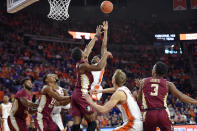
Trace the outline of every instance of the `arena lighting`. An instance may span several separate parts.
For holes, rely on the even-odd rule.
[[[180,34],[180,40],[197,40],[197,33],[189,33],[187,34]]]
[[[82,35],[85,39],[90,40],[88,39],[93,39],[96,34],[96,33],[80,32],[70,31],[67,32],[71,35],[72,35],[73,39],[82,39]]]

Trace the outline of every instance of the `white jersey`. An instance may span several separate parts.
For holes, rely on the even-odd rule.
[[[103,89],[101,85],[102,79],[103,79],[104,69],[100,70],[102,71],[93,71],[91,72],[93,76],[93,82],[91,86],[91,89],[94,90],[99,90],[97,89],[102,90]],[[93,94],[91,95],[92,99],[96,101],[96,100],[100,100],[100,99],[102,95],[102,93],[98,93],[100,94]]]
[[[3,131],[10,131],[8,124],[8,117],[10,114],[11,109],[12,107],[12,103],[5,104],[3,103],[1,104],[2,110],[2,122],[3,124],[2,125]]]
[[[5,104],[3,103],[1,104],[2,110],[2,117],[3,119],[7,119],[10,114],[11,109],[12,107],[12,103]]]
[[[124,86],[121,87],[116,90],[118,91],[122,91],[126,94],[127,98],[126,103],[117,105],[117,106],[121,112],[122,114],[124,124],[121,126],[115,129],[116,130],[126,129],[128,131],[142,131],[143,129],[143,125],[141,113],[137,103],[135,99],[128,88]]]
[[[61,111],[62,107],[64,109],[69,109],[70,108],[70,104],[69,104],[65,106],[54,106],[54,107],[51,113],[51,116],[53,120],[58,126],[60,130],[64,130],[64,128],[61,115],[61,113],[60,115]],[[55,90],[62,96],[64,96],[64,92],[62,86],[61,88],[60,85],[58,90]]]

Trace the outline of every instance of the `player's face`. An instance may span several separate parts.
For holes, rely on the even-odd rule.
[[[152,76],[155,76],[156,74],[156,73],[155,69],[156,65],[154,65],[152,71]]]
[[[59,80],[57,75],[55,73],[55,78],[56,82]]]
[[[94,56],[91,63],[94,64],[99,63],[100,59],[98,56]]]
[[[4,103],[8,103],[9,99],[9,97],[8,96],[4,96],[3,99]]]
[[[47,76],[47,80],[46,81],[50,83],[52,83],[56,82],[57,76],[56,74],[50,74]]]
[[[25,83],[25,87],[31,88],[31,90],[33,86],[31,80],[26,80]]]

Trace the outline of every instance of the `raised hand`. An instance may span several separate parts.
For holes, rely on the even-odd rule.
[[[108,51],[104,53],[109,57],[107,58],[113,58],[113,56],[111,52]]]
[[[96,35],[100,36],[102,33],[101,29],[102,31],[102,25],[98,25],[96,29]]]
[[[108,30],[108,21],[103,21],[103,30],[106,31]]]

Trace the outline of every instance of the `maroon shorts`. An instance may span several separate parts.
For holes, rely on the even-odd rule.
[[[75,117],[73,116],[78,116],[82,117],[87,114],[87,115],[90,114],[91,114],[95,112],[94,107],[93,109],[83,97],[82,99],[82,93],[80,88],[75,88],[72,94],[71,100],[72,112],[72,116]]]
[[[59,128],[58,127],[54,121],[53,121],[51,117],[44,117],[41,119],[42,118],[37,118],[37,116],[36,114],[35,125],[38,130],[39,131],[58,131]]]
[[[28,128],[27,128],[25,119],[21,119],[16,117],[10,117],[9,115],[8,119],[8,123],[10,130],[11,131],[28,131]]]
[[[143,125],[144,127],[144,131],[155,131],[157,126],[158,127],[159,127],[161,131],[171,131],[172,125],[172,124],[168,115],[167,111],[164,109],[160,109],[162,110],[157,110],[147,111],[143,112],[146,113],[145,116],[145,121]]]

